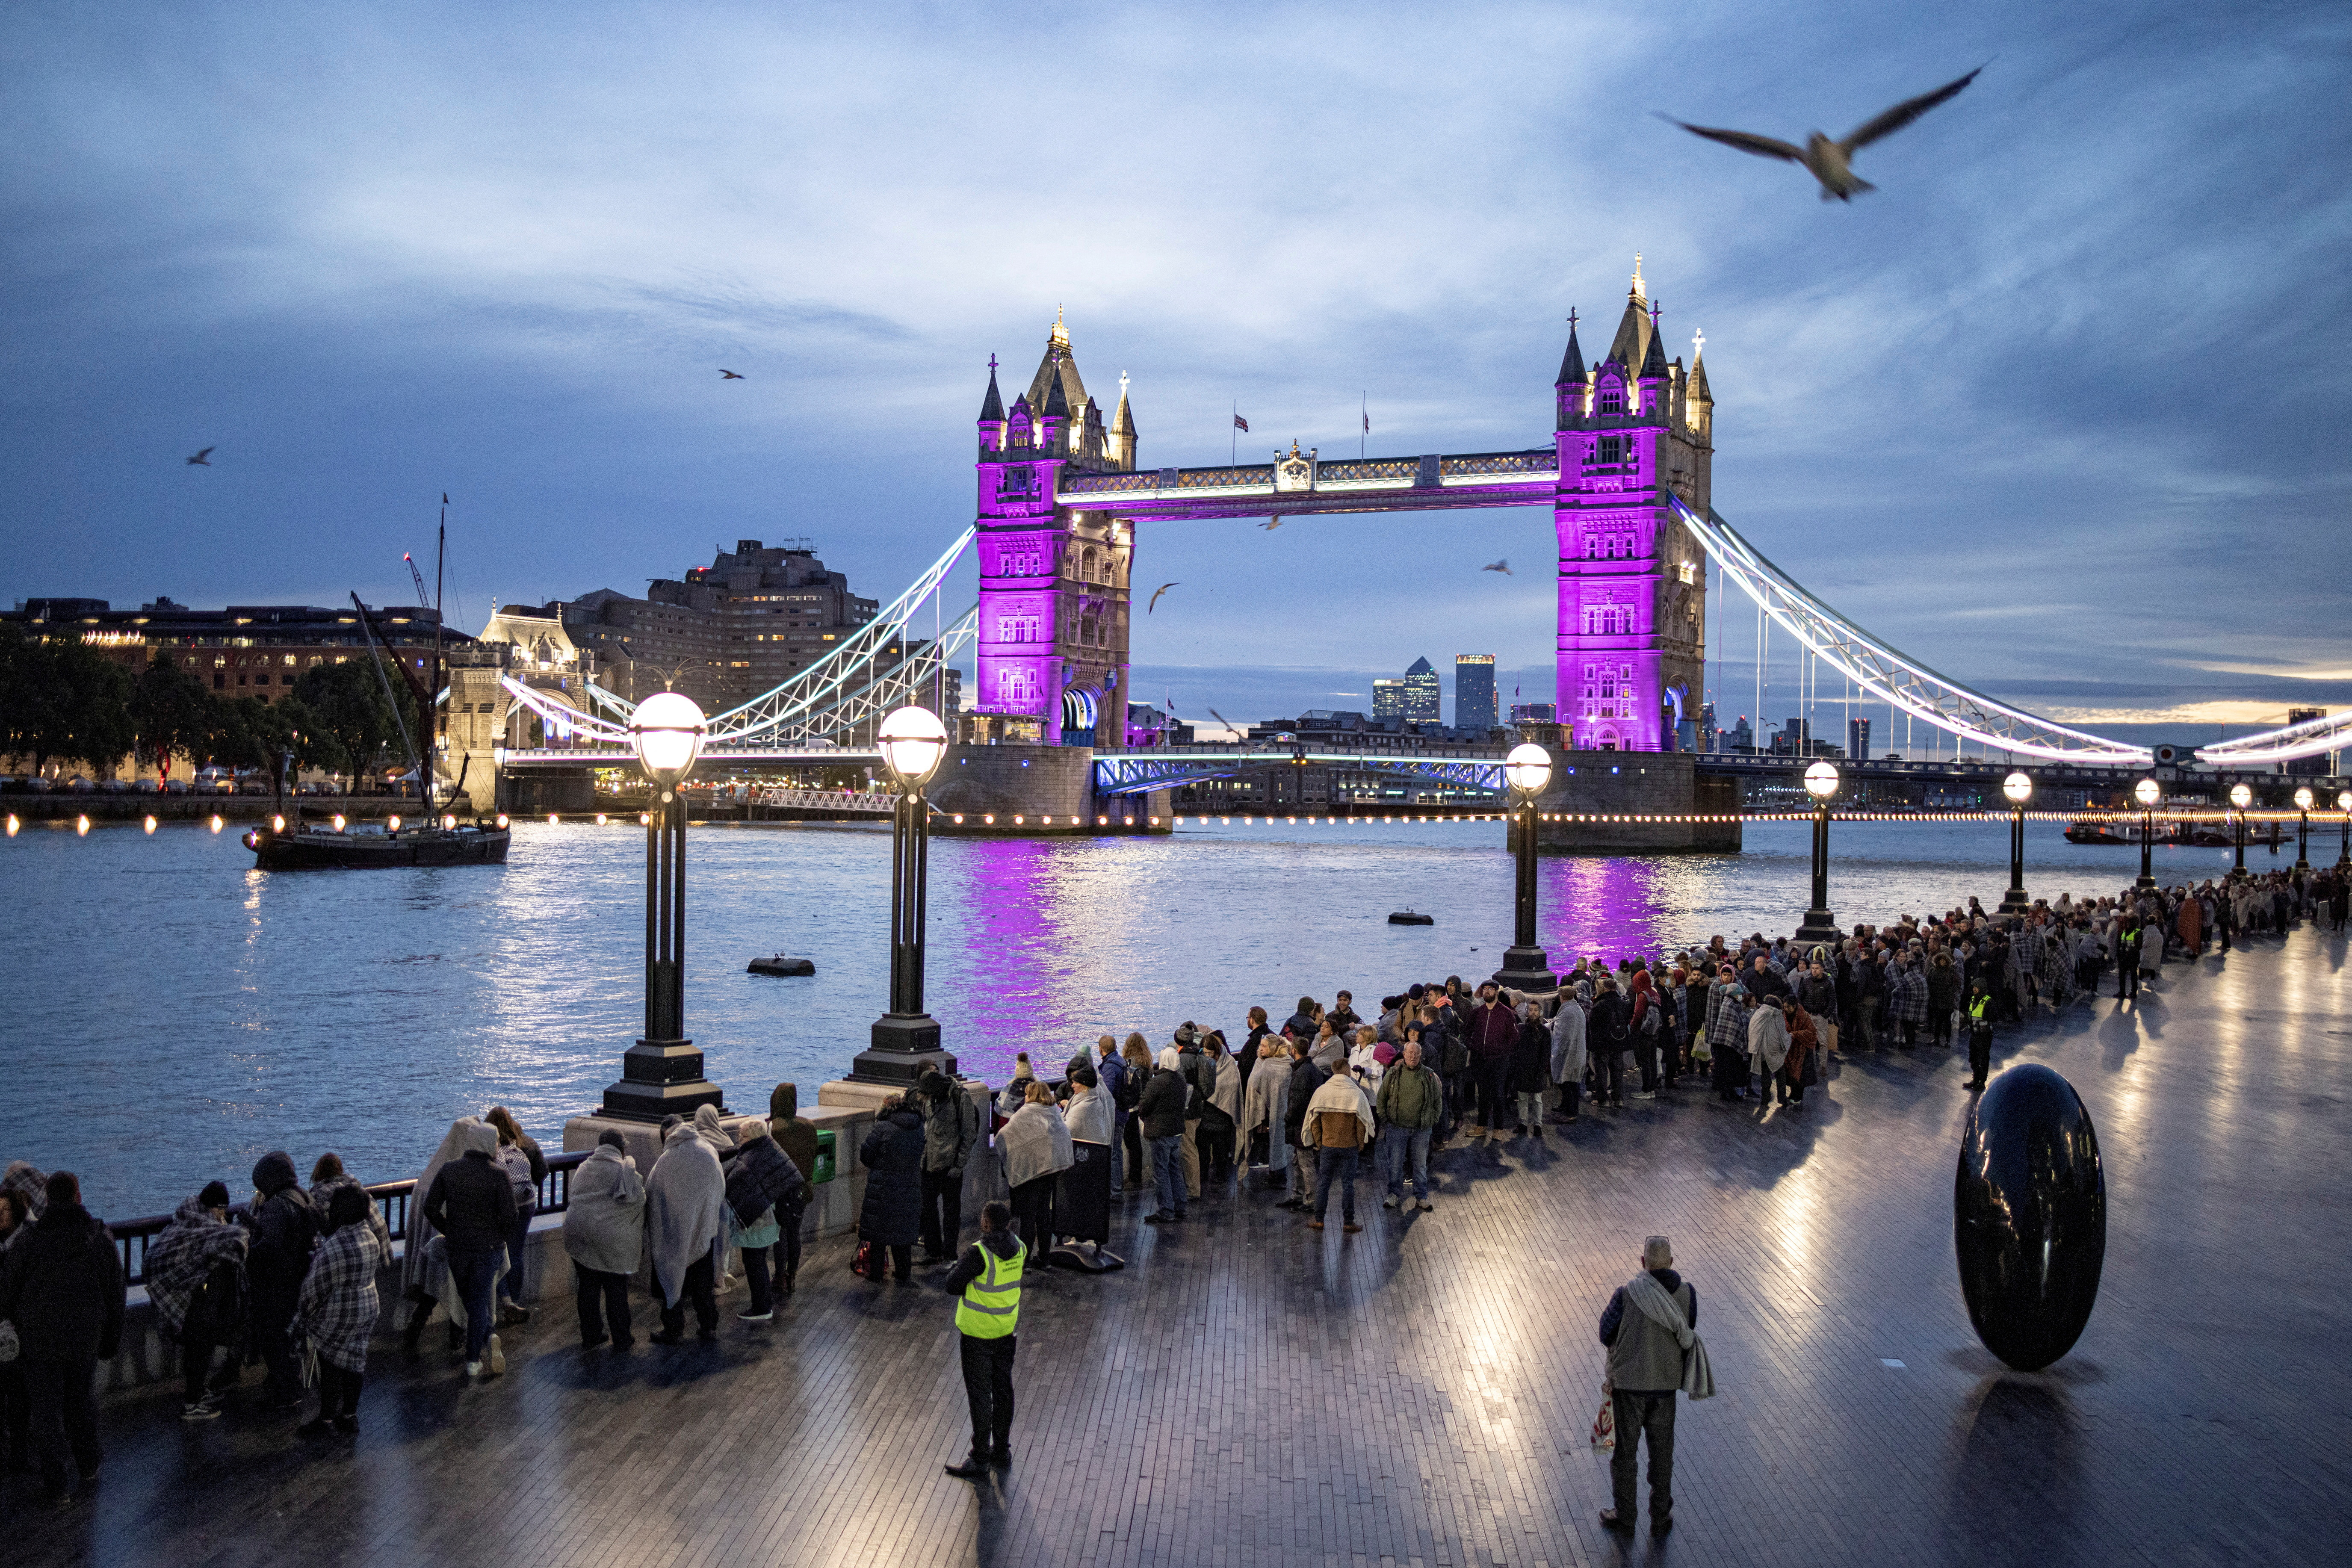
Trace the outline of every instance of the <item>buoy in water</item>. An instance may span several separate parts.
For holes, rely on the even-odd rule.
[[[782,977],[813,976],[815,973],[814,961],[802,957],[789,957],[780,953],[771,957],[753,959],[747,967],[747,973]]]
[[[1398,925],[1434,926],[1433,916],[1407,909],[1391,912],[1388,917],[1388,924]]]

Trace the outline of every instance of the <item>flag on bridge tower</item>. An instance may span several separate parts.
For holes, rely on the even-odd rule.
[[[1234,406],[1233,420],[1234,431],[1241,433],[1247,433],[1250,427],[1246,420],[1238,415],[1237,401]],[[1229,435],[1229,461],[1237,461],[1237,435]]]
[[[1238,415],[1237,410],[1234,416],[1234,425],[1235,429],[1243,433],[1247,433],[1250,427],[1246,420]]]

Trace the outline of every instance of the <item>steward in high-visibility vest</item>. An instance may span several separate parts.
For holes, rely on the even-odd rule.
[[[959,1300],[954,1321],[961,1333],[978,1339],[1011,1338],[1017,1331],[1020,1295],[1026,1254],[1025,1246],[1014,1237],[1010,1257],[1001,1257],[985,1245],[976,1244],[972,1250],[981,1259],[982,1272],[968,1284]]]
[[[1974,984],[1967,1007],[1969,1023],[1969,1051],[1973,1081],[1968,1086],[1972,1091],[1985,1088],[1993,1033],[1992,1007],[1993,998],[1981,979]]]
[[[1028,1249],[1013,1232],[1009,1205],[998,1199],[982,1206],[980,1239],[965,1250],[947,1278],[946,1289],[958,1297],[955,1319],[960,1333],[961,1362],[972,1425],[971,1453],[962,1464],[945,1467],[949,1474],[970,1479],[985,1478],[991,1466],[1006,1467],[1011,1463],[1009,1437],[1013,1412],[1013,1365],[1016,1349],[1020,1296]]]

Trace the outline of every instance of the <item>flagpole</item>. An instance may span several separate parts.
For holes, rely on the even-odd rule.
[[[1368,405],[1368,392],[1360,391],[1360,460],[1365,458],[1368,439],[1369,426]]]
[[[1232,419],[1229,424],[1229,467],[1237,462],[1238,403],[1236,398],[1233,404]]]

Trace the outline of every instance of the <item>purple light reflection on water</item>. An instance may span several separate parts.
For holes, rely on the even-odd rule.
[[[1015,1053],[1036,1045],[1037,1026],[1075,973],[1072,950],[1086,947],[1086,934],[1066,929],[1073,910],[1053,895],[1074,846],[1049,840],[974,840],[957,841],[950,851],[957,884],[950,910],[933,910],[929,943],[949,964],[933,963],[927,1002],[934,1016],[956,1017],[955,1037],[946,1042],[966,1076],[1009,1077]],[[1054,1077],[1069,1052],[1031,1059],[1040,1077]],[[939,920],[943,911],[955,923],[943,931]]]
[[[0,1104],[0,1156],[79,1171],[104,1215],[165,1212],[209,1178],[240,1178],[264,1149],[287,1148],[301,1165],[331,1147],[370,1179],[415,1173],[453,1116],[505,1102],[543,1142],[598,1099],[642,1025],[643,835],[633,827],[519,823],[512,864],[411,873],[258,874],[236,839],[191,828],[31,831],[0,845],[0,877],[37,919],[18,922],[14,963],[0,968],[0,1017],[58,1058],[53,1069],[21,1075]],[[1360,1010],[1412,981],[1491,973],[1511,938],[1512,867],[1498,824],[1240,825],[1140,839],[933,842],[927,1000],[965,1070],[1002,1083],[1020,1049],[1045,1074],[1101,1033],[1139,1030],[1157,1047],[1187,1017],[1235,1034],[1253,1004],[1283,1016],[1299,995],[1353,989]],[[845,1070],[887,1001],[888,839],[878,828],[753,829],[712,825],[689,830],[686,1024],[733,1104],[759,1105],[780,1079],[814,1088]],[[1611,956],[1795,926],[1808,892],[1808,826],[1754,825],[1742,856],[1545,858],[1539,931],[1557,966],[1598,949]],[[1998,898],[2006,885],[2006,832],[1999,824],[1837,824],[1832,836],[1832,905],[1847,924]],[[2113,893],[2137,871],[2132,850],[2064,844],[2057,823],[2029,824],[2028,887],[2038,895]],[[2162,847],[2156,869],[2168,881],[2224,874],[2231,851]],[[748,976],[746,961],[780,950],[814,959],[813,979]],[[1434,926],[1391,927],[1387,912],[1408,906],[1434,916]],[[164,1090],[172,1116],[124,1117]]]

